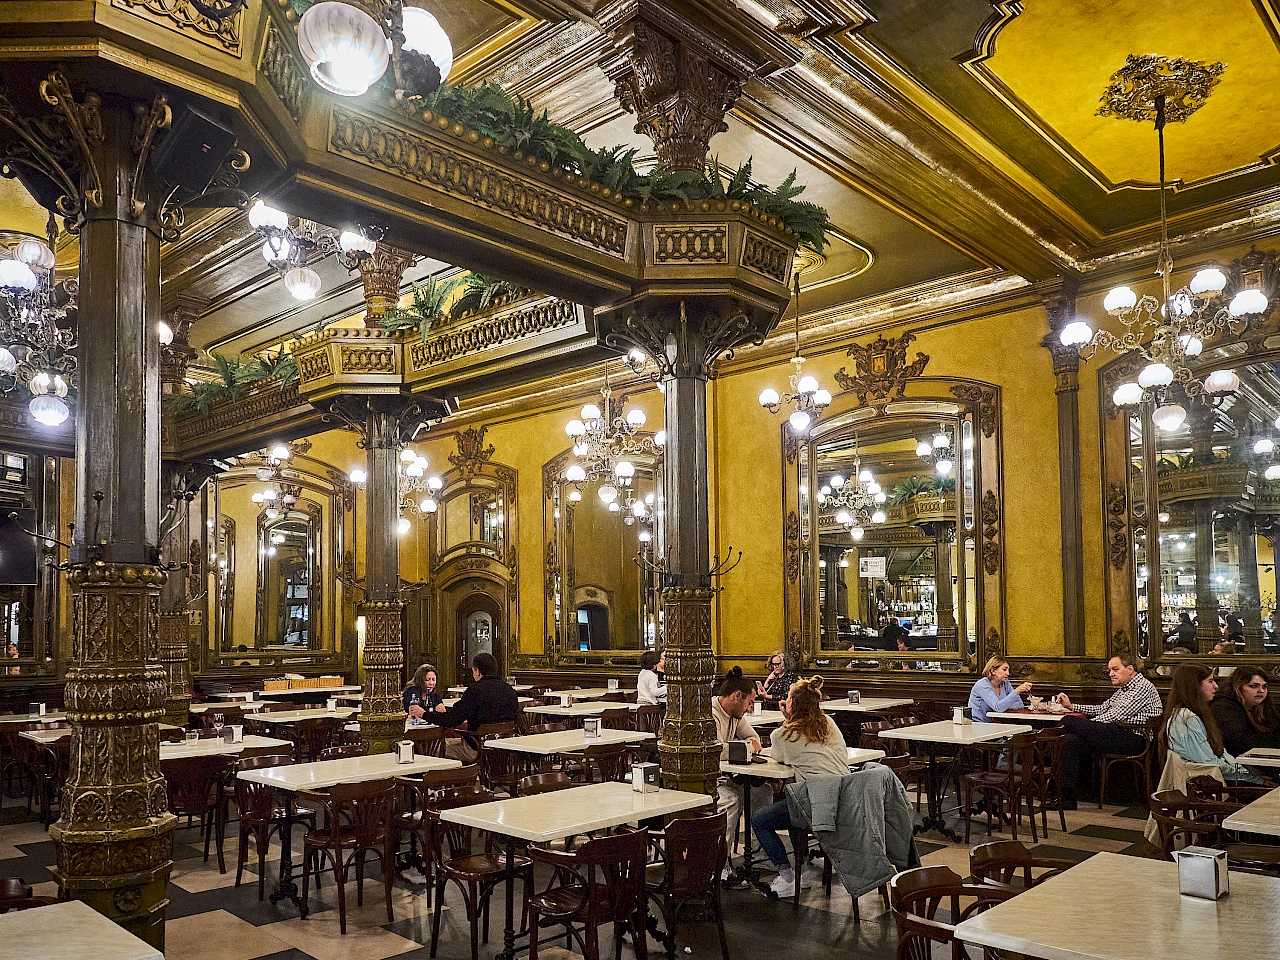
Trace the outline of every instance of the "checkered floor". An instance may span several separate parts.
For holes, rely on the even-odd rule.
[[[354,906],[354,884],[348,886],[348,933],[340,936],[334,887],[329,883],[312,897],[310,918],[301,921],[293,905],[258,901],[256,875],[251,869],[239,890],[234,887],[236,843],[233,832],[225,847],[229,873],[219,874],[215,857],[203,862],[198,828],[181,827],[176,834],[165,949],[168,960],[382,960],[389,957],[428,960],[431,916],[420,887],[398,878],[393,895],[394,922],[387,923],[378,870],[370,868],[363,907]],[[861,899],[861,924],[853,921],[850,901],[837,882],[830,897],[818,885],[804,894],[798,914],[789,903],[768,902],[753,890],[730,889],[723,892],[731,956],[821,957],[832,946],[859,957],[893,958],[895,949],[894,925],[874,893]],[[1066,834],[1053,821],[1051,834],[1034,847],[1041,855],[1082,860],[1101,850],[1143,856],[1155,853],[1142,839],[1145,809],[1082,804],[1080,811],[1068,813]],[[45,827],[31,819],[22,804],[8,799],[0,810],[0,877],[23,877],[41,896],[57,893],[48,868],[55,858]],[[443,913],[439,960],[468,960],[471,956],[467,921],[451,890]],[[969,848],[940,841],[935,832],[917,838],[924,864],[944,864],[965,876]],[[680,947],[687,957],[719,960],[719,949],[714,927],[704,923],[681,926]],[[495,902],[491,942],[480,947],[479,956],[490,959],[501,945],[501,902]],[[986,839],[983,819],[974,819],[973,843]],[[278,860],[268,861],[268,878],[277,876]],[[611,938],[605,935],[601,949],[612,953]],[[651,939],[650,952],[661,956],[661,946]],[[995,836],[1009,837],[1008,826]]]

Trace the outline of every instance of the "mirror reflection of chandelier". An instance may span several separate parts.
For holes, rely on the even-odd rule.
[[[1059,335],[1064,345],[1077,347],[1086,360],[1102,347],[1121,355],[1136,352],[1147,361],[1135,382],[1122,383],[1114,392],[1112,400],[1120,408],[1153,402],[1152,422],[1163,431],[1176,431],[1188,416],[1183,401],[1213,401],[1216,396],[1235,392],[1241,381],[1231,369],[1214,370],[1201,381],[1190,369],[1189,361],[1200,354],[1209,340],[1227,331],[1240,334],[1268,308],[1267,298],[1260,288],[1245,286],[1223,305],[1227,277],[1217,267],[1198,271],[1187,286],[1171,293],[1173,262],[1168,239],[1164,136],[1166,123],[1183,122],[1205,103],[1225,65],[1149,55],[1130,55],[1124,67],[1113,75],[1097,114],[1154,123],[1158,138],[1160,229],[1156,271],[1162,282],[1162,298],[1138,294],[1126,285],[1112,289],[1104,300],[1104,308],[1124,326],[1122,334],[1094,330],[1086,321],[1078,319],[1064,326]]]
[[[866,525],[885,523],[886,515],[882,508],[888,497],[869,469],[863,468],[859,457],[855,453],[853,473],[847,478],[840,474],[834,474],[818,489],[817,500],[823,511],[833,512],[835,521],[847,527],[853,540],[858,542],[864,538]]]
[[[950,477],[954,471],[955,461],[952,436],[949,428],[940,426],[928,439],[919,440],[915,451],[918,458],[930,464],[940,477]]]
[[[300,485],[288,482],[286,467],[292,451],[286,444],[279,444],[250,456],[259,462],[256,472],[257,479],[268,485],[262,489],[254,492],[251,498],[253,503],[263,507],[266,519],[275,520],[281,515],[281,511],[287,512],[293,508],[301,491]]]
[[[646,510],[644,500],[636,501],[630,491],[635,473],[634,456],[657,454],[665,444],[665,431],[660,430],[651,436],[639,433],[648,421],[644,411],[636,407],[623,410],[615,409],[606,361],[600,404],[588,403],[582,407],[579,418],[570,419],[564,430],[573,443],[574,460],[565,468],[564,477],[573,487],[569,494],[569,501],[581,501],[581,489],[586,484],[601,481],[597,491],[599,498],[613,512],[641,510],[636,516],[643,516]]]
[[[55,273],[56,224],[50,216],[48,244],[34,237],[25,237],[14,246],[11,258],[0,259],[0,301],[4,306],[0,319],[0,392],[8,393],[21,385],[30,391],[29,410],[35,421],[47,426],[59,426],[70,416],[66,397],[75,383],[77,361],[73,353],[78,343],[75,328],[77,283],[73,278],[58,283]]]

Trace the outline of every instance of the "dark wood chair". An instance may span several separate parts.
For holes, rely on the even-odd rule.
[[[600,716],[602,728],[617,730],[633,730],[633,711],[627,707],[621,708],[604,710]]]
[[[204,841],[204,861],[208,862],[210,841],[215,840],[220,873],[226,874],[223,846],[226,817],[223,799],[224,787],[229,781],[235,762],[230,756],[210,755],[178,758],[162,762],[160,766],[168,785],[168,795],[171,812],[179,816],[186,816],[189,826],[194,818],[199,817]]]
[[[1160,847],[1166,859],[1173,859],[1173,851],[1179,844],[1188,843],[1218,847],[1221,841],[1221,820],[1232,811],[1207,804],[1193,804],[1183,791],[1172,790],[1152,793],[1149,799],[1149,809],[1159,831]]]
[[[437,801],[446,796],[477,792],[479,788],[479,765],[474,764],[461,767],[426,772],[417,776],[395,778],[401,793],[394,828],[393,849],[399,851],[402,839],[407,835],[410,840],[410,848],[404,868],[419,863],[425,878],[427,907],[432,905],[434,883],[433,828],[429,811],[435,808]]]
[[[1066,833],[1065,808],[1063,794],[1065,763],[1065,731],[1056,726],[1036,731],[1034,735],[1034,749],[1030,759],[1034,766],[1032,774],[1036,790],[1032,797],[1034,804],[1040,811],[1044,837],[1049,837],[1048,811],[1054,808],[1058,812],[1062,831]]]
[[[955,938],[955,928],[961,922],[1015,896],[1015,891],[997,886],[966,882],[945,865],[910,869],[896,875],[890,882],[890,902],[898,933],[897,960],[937,960],[934,947],[948,948],[952,960],[973,960],[964,943]],[[940,912],[947,916],[946,922],[938,918]]]
[[[518,792],[520,796],[527,796],[557,791],[563,789],[571,788],[577,785],[568,775],[560,771],[538,773],[527,775],[520,782],[518,786]]]
[[[537,960],[540,927],[565,926],[566,936],[579,941],[585,960],[600,960],[598,927],[606,922],[614,925],[614,957],[621,957],[624,933],[630,931],[637,960],[647,960],[647,935],[645,924],[647,892],[645,882],[647,830],[642,829],[590,840],[573,853],[533,847],[530,852],[535,861],[553,867],[557,873],[550,889],[529,898],[529,960]]]
[[[320,761],[367,756],[369,751],[368,742],[363,741],[359,743],[344,743],[323,748],[316,759]]]
[[[297,722],[289,727],[289,736],[294,745],[294,758],[296,763],[315,762],[323,750],[329,747],[339,745],[341,737],[343,721],[335,717],[311,717]]]
[[[576,783],[583,784],[602,782],[622,782],[631,767],[632,748],[628,744],[618,743],[594,744],[581,750],[561,755],[563,769]]]
[[[49,905],[59,902],[59,897],[36,897],[33,893],[33,888],[21,878],[2,878],[0,882],[0,915],[10,911],[16,911]]]
[[[1213,811],[1227,817],[1255,800],[1272,792],[1274,788],[1270,787],[1231,783],[1225,784],[1210,776],[1190,777],[1187,782],[1187,794],[1189,803],[1201,812]],[[1280,846],[1267,843],[1242,843],[1225,840],[1220,845],[1227,854],[1230,868],[1274,876],[1280,873]]]
[[[273,787],[235,777],[233,783],[238,814],[238,842],[235,887],[240,887],[244,867],[248,857],[248,842],[252,837],[257,857],[258,885],[258,897],[260,901],[264,899],[266,866],[271,831],[281,826],[285,811]],[[294,759],[288,754],[268,754],[248,757],[241,755],[236,767],[237,772],[241,771],[291,765]]]
[[[1099,756],[1099,769],[1100,773],[1098,803],[1098,808],[1102,810],[1107,794],[1107,786],[1113,768],[1126,765],[1134,770],[1135,780],[1141,779],[1141,795],[1147,795],[1152,781],[1151,764],[1155,751],[1154,747],[1161,723],[1161,717],[1153,717],[1141,722],[1122,724],[1143,737],[1144,745],[1140,752],[1130,754],[1104,753]]]
[[[40,821],[46,825],[53,822],[53,805],[58,801],[70,767],[71,737],[64,737],[47,744],[35,744],[31,754],[28,802],[28,807],[32,806],[32,797],[38,801]]]
[[[444,727],[434,726],[419,726],[406,729],[402,738],[414,742],[414,754],[437,757],[444,757],[448,730]]]
[[[317,872],[325,861],[331,866],[338,889],[340,932],[346,934],[346,903],[345,886],[351,866],[356,868],[357,904],[362,906],[365,854],[372,853],[377,857],[382,871],[388,922],[394,921],[391,894],[395,866],[392,845],[393,825],[397,787],[394,781],[368,781],[356,783],[340,783],[325,791],[302,791],[300,795],[318,806],[326,814],[326,826],[308,832],[304,838],[303,857],[304,865],[301,914],[305,917],[308,911],[309,880],[315,863]]]
[[[222,716],[224,725],[240,725],[244,723],[244,713],[241,707],[228,705],[224,707],[211,708],[203,713],[200,718],[200,725],[207,730],[214,730],[217,717]]]
[[[999,800],[998,813],[1008,809],[1012,835],[1016,841],[1022,803],[1026,802],[1033,842],[1037,841],[1037,834],[1033,799],[1039,792],[1035,774],[1035,734],[1022,732],[1001,743],[980,743],[972,745],[975,752],[985,759],[985,769],[964,775],[965,843],[969,843],[971,830],[973,793],[977,789],[985,801],[987,828],[987,836],[991,835],[993,801]]]
[[[978,883],[990,884],[1021,891],[1059,874],[1075,865],[1075,861],[1035,856],[1024,844],[1015,840],[999,840],[975,846],[970,850],[970,875],[972,880]]]
[[[661,913],[666,930],[666,948],[668,957],[674,957],[676,949],[676,932],[682,913],[692,908],[696,915],[709,914],[716,927],[724,960],[730,960],[724,925],[720,877],[726,861],[725,816],[723,812],[709,816],[675,818],[666,828],[663,849],[663,870],[660,880],[647,886],[647,894]]]

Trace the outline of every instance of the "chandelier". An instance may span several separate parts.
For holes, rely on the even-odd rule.
[[[249,224],[264,241],[261,250],[265,260],[280,274],[289,293],[297,300],[308,301],[316,298],[322,286],[321,276],[307,264],[316,258],[337,254],[341,264],[349,270],[373,255],[379,238],[370,235],[381,231],[368,227],[361,227],[356,231],[338,232],[306,219],[292,219],[285,213],[268,205],[260,198],[248,211]]]
[[[919,440],[915,451],[918,458],[930,464],[941,477],[950,477],[954,469],[955,461],[953,446],[953,440],[949,429],[940,425],[936,432],[930,438]]]
[[[580,417],[572,419],[565,425],[565,433],[573,442],[574,459],[565,470],[564,476],[573,486],[568,499],[573,502],[581,500],[582,485],[601,481],[597,491],[599,497],[613,512],[641,510],[632,516],[645,516],[645,503],[632,498],[631,488],[636,466],[631,458],[659,453],[665,444],[665,431],[660,430],[651,436],[640,432],[648,420],[644,411],[636,407],[623,410],[615,409],[606,361],[600,404],[588,403],[581,408]]]
[[[832,394],[822,387],[814,376],[804,374],[803,367],[805,360],[800,351],[800,289],[798,273],[794,279],[795,321],[795,352],[790,362],[795,366],[788,379],[790,392],[781,394],[771,386],[762,391],[759,397],[760,405],[775,414],[784,406],[794,407],[787,420],[794,434],[801,435],[806,433],[825,407],[832,403]]]
[[[427,475],[428,461],[409,446],[401,451],[397,465],[397,494],[401,510],[415,512],[424,517],[437,512],[439,505],[435,495],[443,488],[443,479],[436,475]],[[412,521],[402,513],[398,520],[398,532],[402,535],[408,532]]]
[[[1112,395],[1117,407],[1130,407],[1147,401],[1153,404],[1152,422],[1161,430],[1174,432],[1188,416],[1183,400],[1213,402],[1216,396],[1233,392],[1241,385],[1238,375],[1231,369],[1214,370],[1201,381],[1190,369],[1189,361],[1201,353],[1206,342],[1227,331],[1238,334],[1267,309],[1267,299],[1260,289],[1241,289],[1224,305],[1222,301],[1227,278],[1217,267],[1200,270],[1185,287],[1171,292],[1173,262],[1168,239],[1164,131],[1168,122],[1183,122],[1204,104],[1225,67],[1221,64],[1131,54],[1105,91],[1097,115],[1154,122],[1158,143],[1160,232],[1156,268],[1162,284],[1161,298],[1138,294],[1126,285],[1112,289],[1104,299],[1104,309],[1123,325],[1123,333],[1093,329],[1084,319],[1065,324],[1059,336],[1064,345],[1077,348],[1086,360],[1101,348],[1122,355],[1135,352],[1147,361],[1135,381],[1121,384]]]
[[[11,259],[0,259],[0,298],[5,308],[0,316],[0,392],[8,393],[22,384],[31,393],[28,409],[35,421],[47,426],[59,426],[67,420],[70,413],[66,398],[75,381],[77,362],[73,352],[78,344],[75,328],[77,281],[73,279],[57,282],[53,249],[56,244],[57,226],[50,216],[48,243],[28,236],[14,245]]]
[[[855,450],[854,471],[847,479],[841,474],[833,474],[817,493],[817,501],[824,511],[833,512],[835,521],[847,527],[853,540],[858,542],[864,538],[866,525],[885,523],[886,515],[882,508],[888,497],[869,469],[862,467]]]

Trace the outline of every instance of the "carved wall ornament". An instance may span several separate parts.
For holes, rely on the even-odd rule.
[[[1006,657],[1004,641],[999,632],[993,627],[988,629],[985,639],[986,654],[988,658],[995,656],[1000,657]]]
[[[930,357],[918,351],[913,361],[907,362],[907,346],[917,338],[909,331],[900,337],[886,339],[882,335],[868,345],[852,344],[846,354],[854,359],[855,374],[850,374],[844,366],[834,374],[834,378],[844,391],[855,393],[861,403],[885,403],[894,398],[902,399],[908,381],[922,376]]]
[[[788,582],[795,583],[798,579],[800,567],[800,523],[798,514],[793,510],[787,514],[784,530],[784,536],[786,547],[785,569]]]
[[[983,494],[980,515],[983,539],[982,550],[983,567],[987,575],[994,576],[999,571],[1000,559],[999,526],[1000,516],[999,501],[995,491],[989,490]]]
[[[789,429],[784,431],[784,456],[788,464],[795,464],[799,453],[800,443],[800,437],[792,430]]]
[[[301,64],[272,18],[268,18],[267,30],[258,66],[259,72],[263,75],[295,121],[300,117],[311,82],[308,72]]]
[[[353,113],[339,107],[332,111],[328,145],[330,152],[468,200],[510,218],[557,234],[620,260],[625,259],[629,221],[621,217],[608,216],[598,207],[577,200],[562,190],[520,177],[497,164],[488,164],[450,149],[379,119]]]
[[[993,437],[996,429],[998,409],[998,393],[996,388],[974,383],[963,383],[951,386],[951,392],[959,401],[973,405],[977,409],[979,427],[986,438]]]
[[[779,283],[787,283],[791,266],[797,255],[794,249],[748,229],[745,233],[741,265]],[[810,257],[821,257],[821,255],[805,250],[805,254]]]
[[[195,34],[194,38],[208,45],[219,47],[227,53],[239,57],[241,53],[241,28],[243,17],[243,9],[224,19],[216,19],[203,15],[187,0],[112,0],[112,5],[117,8],[127,10],[153,22],[159,23],[185,35]]]
[[[1108,638],[1107,649],[1107,659],[1122,655],[1136,656],[1137,652],[1125,629],[1118,629]]]
[[[582,308],[569,301],[555,299],[500,316],[482,320],[459,330],[446,331],[433,335],[424,343],[418,340],[409,345],[409,362],[411,372],[419,371],[445,361],[454,360],[527,337],[585,322]]]
[[[1118,569],[1124,568],[1129,561],[1130,551],[1128,528],[1128,500],[1125,486],[1121,483],[1109,483],[1106,504],[1109,556],[1111,565]]]
[[[484,441],[487,430],[486,425],[478,428],[468,428],[459,432],[455,437],[458,449],[456,453],[448,454],[448,462],[461,471],[464,480],[470,481],[482,465],[488,463],[496,450],[492,444],[485,446]]]

